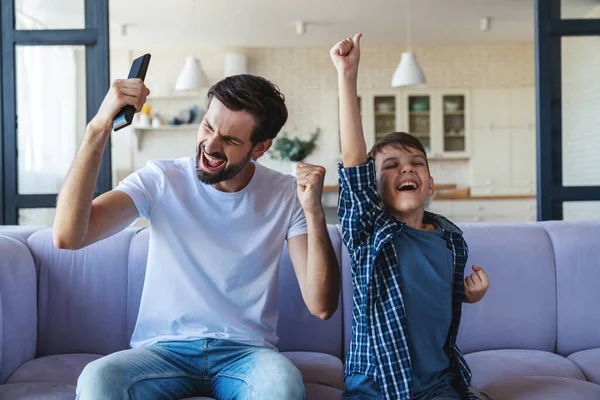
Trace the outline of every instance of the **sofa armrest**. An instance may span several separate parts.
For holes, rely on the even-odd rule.
[[[37,335],[37,284],[36,269],[33,257],[25,244],[17,239],[1,234],[0,239],[0,384],[2,384],[11,373],[25,362],[34,358],[36,349]]]

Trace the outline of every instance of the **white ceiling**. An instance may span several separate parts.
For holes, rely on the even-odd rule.
[[[110,39],[112,48],[162,48],[188,46],[196,48],[331,45],[341,38],[358,31],[364,32],[364,44],[377,45],[389,44],[406,45],[405,0],[145,0],[110,0]],[[532,41],[534,29],[534,0],[411,0],[412,44],[448,44],[496,42]],[[73,18],[82,22],[83,0],[15,0],[18,8],[44,22]],[[563,0],[563,16],[581,16],[600,4],[600,0]],[[479,29],[481,17],[492,16],[491,31],[483,32]],[[296,33],[296,21],[307,21],[306,33],[300,37]],[[127,24],[126,35],[122,34],[121,26]]]

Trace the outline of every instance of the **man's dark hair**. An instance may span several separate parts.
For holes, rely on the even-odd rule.
[[[248,74],[241,74],[225,78],[211,87],[208,92],[209,105],[214,97],[229,109],[233,111],[246,111],[256,119],[256,126],[251,137],[253,145],[268,139],[274,139],[287,121],[288,113],[285,103],[285,98],[276,85],[261,77]]]
[[[405,132],[394,132],[386,135],[379,139],[372,148],[369,153],[369,157],[374,157],[383,150],[384,147],[390,146],[406,150],[410,148],[420,151],[425,158],[426,164],[429,171],[427,156],[423,145],[417,137]]]

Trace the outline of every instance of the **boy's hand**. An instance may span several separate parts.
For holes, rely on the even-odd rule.
[[[360,40],[363,34],[357,33],[353,38],[347,38],[337,43],[330,51],[331,58],[339,74],[342,74],[346,76],[357,76],[360,57]]]
[[[489,283],[487,275],[483,269],[479,266],[473,265],[472,267],[474,272],[471,275],[466,277],[464,281],[464,302],[469,303],[475,303],[479,301],[483,298],[489,287]]]
[[[323,212],[322,201],[322,195],[324,183],[325,168],[321,166],[304,163],[300,162],[297,166],[296,174],[297,184],[297,195],[305,213],[308,214]]]

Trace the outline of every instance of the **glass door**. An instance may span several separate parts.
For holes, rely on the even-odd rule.
[[[96,112],[109,86],[108,45],[108,0],[73,0],[57,6],[54,2],[31,0],[9,0],[3,2],[0,14],[2,24],[1,61],[2,74],[1,117],[2,123],[0,127],[3,149],[0,159],[0,224],[14,224],[50,226],[53,220],[56,198],[80,143],[87,123]],[[110,142],[105,151],[96,189],[96,195],[111,189]]]

